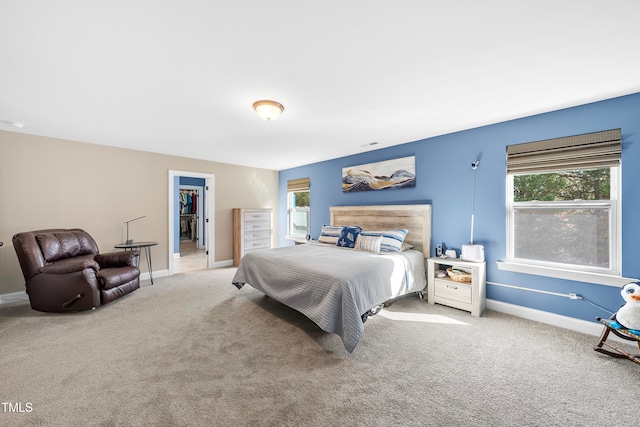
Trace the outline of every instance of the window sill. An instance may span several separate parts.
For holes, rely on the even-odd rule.
[[[287,235],[285,236],[285,240],[289,240],[293,241],[297,244],[302,244],[307,242],[305,236]]]
[[[576,281],[616,287],[621,287],[625,284],[634,281],[639,279],[595,273],[576,271],[557,268],[537,266],[519,263],[500,261],[496,261],[499,270],[544,276]]]

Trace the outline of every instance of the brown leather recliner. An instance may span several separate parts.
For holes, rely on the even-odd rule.
[[[139,288],[140,284],[139,279],[140,271],[138,267],[139,251],[116,252],[100,254],[95,240],[82,229],[47,229],[20,233],[13,236],[13,243],[26,283],[26,289],[32,309],[44,312],[57,312],[76,311],[92,309],[108,303]]]

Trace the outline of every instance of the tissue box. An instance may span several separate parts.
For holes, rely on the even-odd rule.
[[[475,262],[484,262],[485,258],[484,257],[484,247],[481,245],[472,245],[468,244],[466,245],[462,245],[461,260]]]

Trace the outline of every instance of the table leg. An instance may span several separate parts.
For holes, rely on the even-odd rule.
[[[150,251],[150,247],[146,246],[148,247],[144,247],[147,260],[147,264],[151,282],[152,286],[153,284],[152,267],[152,263]]]

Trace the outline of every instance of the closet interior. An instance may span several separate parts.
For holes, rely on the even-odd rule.
[[[181,243],[184,241],[189,241],[196,242],[198,239],[198,209],[198,190],[194,189],[180,189],[180,239]]]

